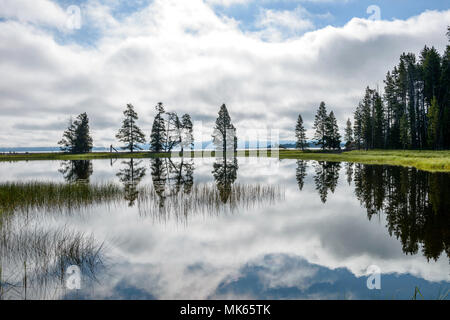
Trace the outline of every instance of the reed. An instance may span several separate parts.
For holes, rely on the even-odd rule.
[[[96,273],[105,268],[103,254],[103,244],[98,242],[91,236],[62,227],[55,230],[48,230],[41,227],[28,228],[22,225],[7,223],[0,230],[0,261],[2,262],[0,280],[0,299],[49,298],[62,292],[65,288],[66,269],[73,264],[79,267],[84,279],[96,279]]]
[[[112,183],[90,184],[76,183],[72,184],[44,182],[7,182],[0,184],[0,216],[18,211],[23,212],[28,212],[37,210],[42,211],[63,211],[70,212],[105,202],[119,199],[123,194],[122,188]]]
[[[192,188],[189,193],[183,191],[167,196],[158,192],[151,186],[143,187],[139,193],[137,204],[140,214],[146,216],[152,216],[160,220],[167,220],[171,218],[186,221],[190,216],[197,215],[218,215],[222,213],[233,213],[243,209],[247,209],[270,205],[278,201],[284,200],[284,188],[279,186],[265,185],[235,184],[228,187],[218,186],[212,183],[206,183],[204,184],[195,184]]]

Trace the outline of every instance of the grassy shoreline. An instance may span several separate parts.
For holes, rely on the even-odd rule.
[[[435,172],[450,172],[450,151],[386,150],[354,151],[337,153],[314,151],[286,150],[279,150],[279,159],[295,159],[325,161],[338,162],[346,162],[381,165],[396,165],[401,166],[414,167],[421,170]],[[119,153],[95,152],[86,154],[77,155],[58,153],[0,154],[0,162],[26,161],[49,160],[83,160],[106,159],[116,159],[170,157],[170,153],[153,153],[149,152]],[[214,152],[199,152],[190,152],[190,157],[209,157],[214,156]],[[255,156],[247,150],[237,151],[237,156],[242,157]],[[270,150],[268,153],[270,157]]]

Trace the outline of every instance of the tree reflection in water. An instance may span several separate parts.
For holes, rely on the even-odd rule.
[[[400,239],[404,254],[417,254],[420,249],[428,260],[437,260],[444,251],[450,259],[450,174],[444,173],[433,173],[422,171],[412,168],[389,166],[354,164],[345,164],[348,185],[353,181],[355,185],[355,195],[367,211],[368,220],[382,213],[386,214],[387,226],[390,235]],[[337,185],[341,166],[339,163],[325,162],[318,162],[314,165],[315,173],[314,179],[316,188],[322,202],[326,203],[329,191],[334,192]],[[297,163],[296,176],[299,189],[302,190],[306,173],[304,161],[299,160]]]
[[[92,161],[88,160],[70,160],[61,162],[61,167],[58,171],[63,174],[65,180],[70,183],[77,182],[82,182],[89,183],[90,177],[92,175],[93,171]]]
[[[193,159],[187,159],[183,158],[177,159],[163,158],[150,159],[153,187],[159,199],[159,207],[163,209],[167,198],[176,197],[181,192],[187,194],[191,193],[194,182],[194,178],[193,176],[195,167]]]
[[[307,161],[301,160],[297,160],[296,178],[298,186],[300,191],[302,191],[304,186],[304,180],[307,175],[306,173],[307,165]]]
[[[121,169],[117,174],[117,176],[124,185],[125,195],[125,200],[127,200],[130,207],[134,206],[135,202],[139,195],[138,186],[139,184],[146,174],[146,169],[141,166],[142,161],[135,161],[133,158],[128,161],[124,161],[121,163],[125,165],[125,168]]]
[[[411,168],[387,166],[372,166],[357,164],[355,172],[355,193],[361,203],[367,210],[368,218],[371,219],[382,212],[386,214],[388,232],[402,242],[403,251],[407,254],[417,254],[420,248],[422,252],[427,259],[437,260],[444,250],[450,259],[450,175],[445,173],[430,173]]]
[[[277,186],[263,185],[235,185],[238,166],[236,158],[215,160],[212,173],[215,179],[215,183],[194,184],[194,159],[151,159],[151,166],[153,187],[143,187],[138,199],[138,206],[142,215],[150,215],[164,221],[172,217],[186,222],[189,216],[200,214],[214,215],[227,212],[233,212],[240,208],[247,208],[262,203],[268,204],[284,198],[284,189]]]
[[[232,190],[232,186],[236,179],[237,178],[238,162],[236,157],[224,157],[220,158],[217,158],[214,164],[212,173],[214,177],[220,196],[222,202],[225,203],[230,199],[231,192]]]
[[[315,171],[315,175],[314,179],[316,188],[320,196],[321,202],[326,203],[329,191],[334,192],[338,183],[339,173],[341,166],[340,162],[327,162],[319,161],[314,165]]]

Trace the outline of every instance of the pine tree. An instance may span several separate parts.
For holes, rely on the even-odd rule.
[[[353,143],[354,145],[353,133],[352,124],[350,119],[349,117],[346,123],[346,126],[344,138],[346,142],[345,144],[345,148],[348,150],[352,149]]]
[[[315,117],[314,125],[313,127],[316,131],[314,137],[316,141],[316,144],[320,146],[323,151],[326,147],[326,124],[328,116],[327,113],[326,109],[325,102],[321,102],[317,113]]]
[[[361,132],[362,130],[362,136],[363,144],[366,151],[373,147],[372,141],[373,135],[373,130],[372,107],[372,97],[373,91],[367,86],[365,96],[362,103],[361,117],[362,121]]]
[[[214,129],[213,138],[213,142],[219,152],[229,152],[232,150],[237,151],[237,142],[236,131],[235,127],[231,124],[231,119],[225,104],[223,104],[220,109],[219,114]]]
[[[326,131],[325,146],[330,149],[340,149],[341,140],[341,136],[339,132],[338,124],[333,111],[331,111],[328,117],[327,116],[325,127],[326,127]]]
[[[443,116],[441,120],[442,124],[440,126],[443,130],[443,135],[444,139],[443,143],[443,147],[447,149],[450,148],[450,45],[448,45],[444,54],[442,58],[442,73],[440,81],[441,86],[440,99],[440,106],[443,111]],[[447,35],[448,35],[450,41],[450,30]]]
[[[166,134],[165,151],[167,152],[171,152],[175,147],[181,143],[181,136],[182,132],[181,123],[178,116],[175,112],[166,112],[167,116],[166,125]]]
[[[373,136],[374,143],[373,147],[376,148],[384,148],[385,137],[384,135],[385,119],[384,108],[382,100],[378,93],[379,92],[375,92],[374,100],[374,113],[373,118],[374,116],[374,129],[373,127],[374,138]]]
[[[400,139],[401,145],[403,149],[407,149],[409,146],[410,137],[409,132],[409,128],[407,116],[408,115],[404,114],[401,119],[400,122]]]
[[[354,114],[354,138],[356,146],[357,149],[360,150],[362,146],[363,142],[362,131],[362,105],[360,102]]]
[[[303,120],[301,116],[299,114],[295,130],[295,135],[297,140],[296,143],[296,148],[304,150],[308,145],[306,135],[306,131],[303,125]]]
[[[182,117],[181,122],[182,131],[181,152],[183,152],[185,147],[189,147],[192,149],[194,145],[193,126],[190,115],[185,113]]]
[[[61,139],[58,143],[60,146],[60,150],[63,152],[69,153],[73,153],[75,140],[75,133],[76,127],[74,123],[72,118],[70,118],[68,126],[68,128],[64,131],[62,141]]]
[[[150,150],[154,152],[160,152],[164,151],[164,149],[166,138],[166,128],[165,121],[163,115],[165,112],[163,104],[160,101],[155,108],[157,112],[157,114],[154,120],[151,133],[150,142]]]
[[[438,133],[439,127],[439,105],[438,107],[436,96],[432,101],[431,105],[428,111],[428,145],[433,149],[437,148],[437,139],[439,132]]]
[[[125,117],[124,118],[121,129],[119,131],[116,136],[117,139],[125,144],[125,146],[121,147],[124,150],[129,150],[132,154],[136,150],[142,150],[142,147],[138,144],[142,144],[146,142],[145,136],[141,130],[137,125],[136,122],[138,119],[138,114],[136,113],[132,104],[127,104],[126,110],[123,113]]]
[[[395,90],[393,77],[392,77],[390,72],[388,70],[386,77],[384,81],[385,85],[384,94],[384,98],[386,105],[386,143],[386,147],[391,148],[394,146],[393,140],[393,135],[391,129],[393,126],[394,116],[394,112],[397,100],[395,94]]]
[[[86,113],[82,113],[77,117],[75,121],[70,120],[68,128],[63,135],[63,139],[59,142],[61,150],[65,152],[76,154],[81,154],[91,152],[93,147],[93,140],[90,134],[89,121],[88,117]]]
[[[422,52],[423,68],[424,88],[424,92],[425,98],[430,106],[433,98],[438,96],[440,86],[441,66],[441,59],[439,54],[433,46],[430,50],[426,46]]]

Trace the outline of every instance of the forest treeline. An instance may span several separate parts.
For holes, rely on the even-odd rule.
[[[413,53],[403,53],[400,57],[399,64],[387,72],[382,95],[379,90],[367,87],[363,98],[359,103],[354,113],[353,127],[351,120],[347,120],[344,139],[346,149],[425,149],[438,150],[450,148],[450,48],[448,44],[445,51],[441,56],[435,48],[425,46],[418,57]],[[340,149],[340,137],[333,113],[326,114],[325,103],[322,102],[315,118],[314,127],[315,131],[314,142],[323,149]],[[296,126],[297,148],[304,149],[308,145],[302,118],[300,114]],[[450,27],[447,27],[447,35],[450,42]]]
[[[349,118],[346,123],[344,139],[346,150],[361,149],[424,149],[437,150],[450,149],[450,46],[448,44],[445,51],[441,56],[435,48],[425,46],[418,57],[413,53],[403,53],[397,66],[387,72],[383,94],[377,89],[366,88],[365,93],[355,110],[353,124]],[[149,141],[151,152],[170,152],[176,148],[180,148],[182,152],[187,148],[193,149],[194,140],[192,119],[188,113],[179,118],[176,112],[168,112],[162,103],[158,102]],[[328,114],[325,102],[321,102],[314,121],[314,143],[324,150],[341,150],[342,139],[336,118],[333,111]],[[68,129],[64,132],[63,139],[59,142],[62,151],[70,153],[86,153],[92,150],[93,144],[89,129],[89,120],[86,113],[79,115],[75,121],[70,121]],[[122,125],[115,137],[124,144],[121,148],[130,152],[142,149],[142,145],[147,143],[147,138],[137,124],[138,116],[132,104],[127,104]],[[236,130],[224,103],[220,108],[213,132],[213,142],[217,150],[237,150],[237,141]],[[296,148],[305,150],[309,145],[302,116],[299,114],[295,128]],[[450,42],[450,27],[447,27],[447,36]]]
[[[367,87],[363,100],[359,103],[354,116],[354,141],[357,148],[372,149],[376,148],[403,149],[446,149],[450,148],[450,45],[441,56],[435,48],[425,46],[418,57],[412,53],[403,53],[400,57],[399,64],[386,74],[383,97],[377,90]],[[448,36],[450,41],[450,29],[448,29]]]

